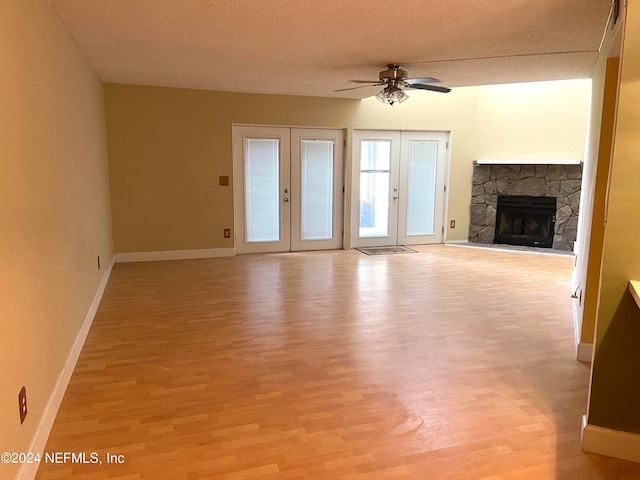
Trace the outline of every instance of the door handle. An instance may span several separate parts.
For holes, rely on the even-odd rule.
[[[290,202],[289,201],[288,197],[284,197],[284,200],[282,200],[286,203]]]
[[[399,198],[398,195],[393,195],[393,197],[392,198],[396,200]]]

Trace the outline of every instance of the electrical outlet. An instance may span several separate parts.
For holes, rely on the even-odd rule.
[[[23,424],[27,414],[27,407],[26,390],[25,386],[23,386],[18,395],[19,405],[20,419],[20,423]]]
[[[224,235],[223,233],[224,238],[230,238],[231,234],[230,236],[230,230],[229,228],[225,228],[224,231]]]
[[[450,228],[453,229],[455,228],[456,221],[454,220],[450,220]]]

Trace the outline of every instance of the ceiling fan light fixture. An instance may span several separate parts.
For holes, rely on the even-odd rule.
[[[388,87],[385,87],[385,88],[375,95],[375,98],[382,103],[387,103],[388,96],[386,91]]]
[[[390,99],[394,102],[401,103],[410,97],[403,90],[397,87],[396,87],[394,91],[392,93],[390,97]]]
[[[410,97],[400,88],[394,85],[392,86],[387,86],[374,97],[382,103],[388,104],[392,106],[395,103],[401,103]]]

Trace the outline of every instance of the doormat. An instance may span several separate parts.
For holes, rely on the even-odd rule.
[[[378,247],[362,247],[355,249],[367,255],[378,255],[391,254],[414,253],[418,253],[417,251],[407,247],[403,246],[382,246]]]

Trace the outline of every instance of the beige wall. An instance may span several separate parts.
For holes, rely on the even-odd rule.
[[[34,432],[107,265],[112,255],[102,84],[82,58],[48,2],[41,0],[3,0],[0,4],[0,106],[0,250],[0,370],[0,451],[27,452]],[[29,412],[24,425],[19,423],[17,394],[26,385]],[[18,465],[0,465],[0,478],[14,478]],[[97,255],[102,257],[103,271],[97,269]]]
[[[233,123],[330,127],[346,128],[358,105],[359,101],[305,97],[238,94],[196,90],[106,84],[105,91],[113,218],[114,244],[116,252],[132,252],[233,247],[233,240],[223,238],[223,229],[233,227],[233,198],[231,186],[218,186],[218,177],[222,175],[232,177],[233,171],[231,136]]]
[[[541,82],[479,87],[476,129],[477,133],[476,155],[480,158],[489,159],[558,159],[563,160],[578,159],[583,160],[590,104],[591,79],[548,82]]]
[[[447,231],[447,240],[467,240],[472,164],[476,158],[583,158],[589,95],[588,80],[539,85],[458,88],[446,95],[411,90],[409,101],[391,108],[369,97],[363,101],[264,95],[257,95],[109,84],[105,88],[115,251],[133,252],[233,247],[232,239],[223,239],[222,230],[233,226],[233,198],[231,188],[217,186],[218,175],[232,175],[231,128],[232,123],[346,128],[349,140],[354,129],[430,130],[451,132],[448,220],[456,220],[456,228]],[[347,187],[351,170],[351,146],[349,142],[346,154]],[[526,129],[519,123],[529,121]]]
[[[638,186],[640,182],[640,116],[637,109],[640,104],[640,3],[629,1],[621,58],[620,84],[613,154],[611,165],[599,298],[594,361],[592,367],[592,379],[588,417],[589,424],[640,434],[640,379],[636,368],[640,365],[640,349],[637,344],[640,337],[640,311],[627,289],[628,279],[640,279],[640,248],[638,243],[640,208],[638,201]]]

